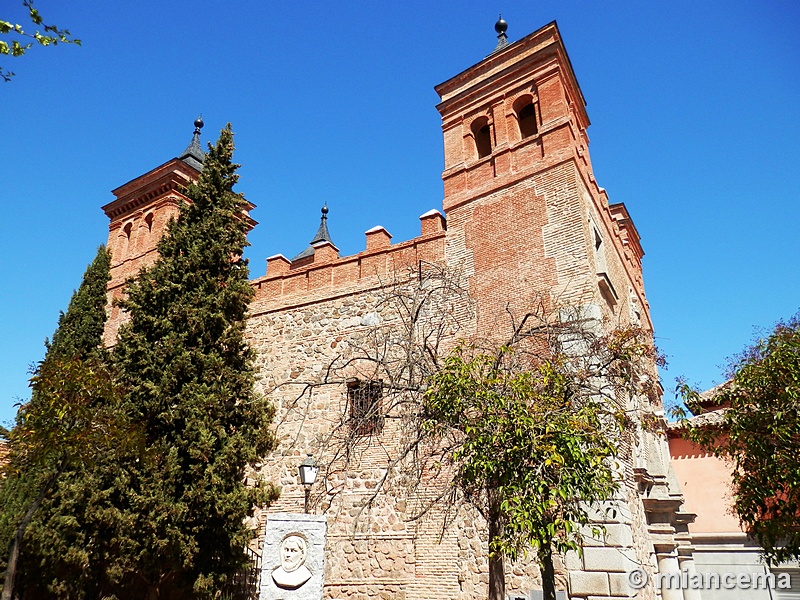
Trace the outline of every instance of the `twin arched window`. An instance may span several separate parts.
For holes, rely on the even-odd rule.
[[[538,134],[538,122],[537,109],[531,96],[526,95],[518,99],[514,104],[514,109],[517,119],[521,140]],[[491,155],[493,147],[492,132],[488,117],[483,116],[474,120],[471,125],[471,130],[478,160]]]

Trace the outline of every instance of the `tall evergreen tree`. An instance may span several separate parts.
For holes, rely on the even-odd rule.
[[[66,312],[61,314],[52,342],[46,342],[47,350],[45,357],[35,370],[31,382],[32,398],[19,409],[15,428],[9,434],[10,448],[9,461],[5,467],[6,478],[0,492],[0,505],[2,509],[2,531],[9,550],[6,555],[7,566],[2,598],[11,598],[20,552],[24,545],[28,528],[34,518],[40,519],[39,508],[50,501],[59,485],[69,472],[90,460],[93,455],[102,454],[110,447],[109,442],[118,433],[119,417],[115,410],[109,410],[115,393],[107,363],[108,356],[101,344],[106,315],[106,286],[110,276],[110,253],[102,246],[86,272],[79,288],[73,295]]]
[[[48,346],[47,358],[76,358],[85,359],[93,356],[104,357],[106,353],[102,345],[102,340],[107,316],[105,310],[107,299],[107,285],[110,278],[110,252],[102,245],[98,250],[95,258],[87,268],[80,287],[74,292],[66,312],[60,314],[57,328]]]
[[[148,459],[132,465],[124,499],[134,522],[130,535],[131,561],[117,594],[140,598],[209,597],[246,563],[245,546],[250,534],[243,522],[255,506],[268,503],[277,496],[275,488],[263,483],[252,488],[245,485],[246,469],[275,445],[269,426],[274,412],[269,404],[254,393],[253,354],[244,340],[245,317],[253,292],[249,284],[247,262],[242,257],[248,227],[247,202],[233,190],[238,166],[232,163],[233,135],[229,124],[208,154],[198,181],[187,189],[188,200],[157,246],[161,257],[129,284],[123,307],[130,316],[130,322],[122,328],[114,353],[130,414],[143,426]]]

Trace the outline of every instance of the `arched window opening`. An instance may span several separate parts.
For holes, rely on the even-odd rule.
[[[132,222],[129,222],[123,226],[119,232],[118,238],[112,253],[122,259],[127,255],[129,250],[132,231]]]
[[[492,154],[491,128],[486,117],[475,121],[472,126],[472,131],[475,142],[476,149],[478,160]]]
[[[538,132],[538,128],[535,105],[531,102],[522,107],[517,114],[520,133],[523,140],[534,135]]]
[[[153,213],[150,213],[146,215],[144,220],[148,230],[148,232],[152,232],[152,225],[154,216]]]

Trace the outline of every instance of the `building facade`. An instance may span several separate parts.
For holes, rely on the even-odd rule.
[[[436,482],[420,479],[415,498],[408,496],[400,482],[409,477],[395,453],[407,433],[390,412],[403,406],[380,397],[387,377],[401,383],[423,359],[403,354],[404,342],[419,334],[446,349],[460,338],[501,342],[514,319],[535,305],[580,307],[598,323],[632,324],[653,330],[642,278],[643,247],[625,205],[611,202],[594,177],[589,154],[585,102],[555,22],[509,44],[501,25],[496,49],[486,58],[438,86],[444,143],[443,204],[420,217],[420,236],[396,244],[382,226],[367,230],[364,251],[342,258],[327,231],[327,207],[311,246],[291,260],[281,255],[268,257],[266,274],[251,280],[256,295],[249,309],[248,340],[257,353],[258,387],[276,403],[279,448],[260,465],[263,475],[282,486],[282,497],[252,523],[257,532],[287,514],[303,514],[305,494],[297,478],[297,465],[310,453],[322,467],[310,499],[311,511],[325,519],[324,596],[330,598],[464,599],[485,596],[489,578],[486,523],[466,509],[454,514],[427,500],[436,496]],[[682,498],[671,473],[660,398],[635,398],[627,408],[637,417],[648,415],[657,427],[640,427],[621,469],[622,481],[617,499],[596,517],[607,528],[601,540],[588,537],[583,554],[562,556],[557,565],[557,587],[573,598],[659,598],[652,583],[634,590],[626,574],[639,567],[649,575],[694,568],[685,524],[693,517],[681,511]],[[201,123],[196,123],[195,136],[184,154],[114,190],[116,200],[103,207],[110,220],[108,246],[113,255],[109,298],[122,295],[125,280],[156,258],[155,244],[185,198],[181,191],[200,172],[203,156],[199,143]],[[508,597],[534,597],[542,582],[534,562],[523,560],[506,566]],[[124,315],[111,305],[106,342],[112,344]],[[695,597],[671,589],[659,595],[666,600]],[[408,329],[408,314],[415,314],[415,330]],[[257,550],[266,562],[266,548],[259,542]]]
[[[685,498],[685,509],[696,514],[696,518],[688,527],[696,571],[703,575],[719,574],[728,575],[730,580],[740,577],[753,584],[735,590],[709,585],[702,592],[702,600],[722,600],[734,594],[743,600],[795,600],[800,598],[800,567],[797,560],[770,566],[763,561],[761,548],[744,530],[733,508],[732,465],[689,439],[681,422],[669,424],[669,449],[674,472]],[[715,404],[713,398],[717,387],[700,394],[700,413],[688,419],[692,426],[716,429],[720,435],[724,435],[722,412],[726,409]]]

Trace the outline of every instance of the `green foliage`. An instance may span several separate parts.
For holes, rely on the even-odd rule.
[[[113,540],[112,530],[92,512],[98,505],[91,497],[104,494],[109,486],[98,484],[105,469],[123,457],[137,452],[140,444],[139,428],[131,422],[122,404],[122,398],[109,365],[95,356],[82,360],[61,360],[42,364],[33,380],[34,394],[38,401],[35,410],[25,411],[12,435],[12,444],[18,432],[35,431],[37,446],[47,449],[46,460],[34,461],[20,476],[38,481],[35,487],[40,488],[47,482],[49,488],[28,528],[21,561],[21,587],[29,592],[27,597],[43,597],[45,584],[55,590],[59,589],[59,574],[70,583],[70,590],[84,596],[86,580],[85,572],[92,546],[85,541],[101,531]],[[55,475],[51,482],[47,479],[51,474]],[[76,554],[84,555],[76,561]]]
[[[87,269],[80,287],[73,295],[66,313],[61,314],[52,343],[46,342],[47,350],[44,360],[35,368],[31,381],[32,395],[30,401],[21,406],[18,413],[16,425],[8,435],[10,447],[10,458],[6,466],[7,474],[18,475],[27,470],[41,470],[47,465],[81,459],[88,445],[101,444],[109,433],[102,420],[107,416],[98,410],[98,398],[109,398],[115,395],[105,355],[100,345],[105,320],[106,284],[109,278],[110,254],[101,246],[96,257]]]
[[[26,10],[28,18],[37,28],[41,27],[43,33],[37,29],[32,33],[20,24],[0,20],[0,35],[5,37],[0,39],[0,55],[15,57],[23,56],[35,44],[45,46],[56,45],[60,43],[81,45],[81,41],[71,36],[69,30],[60,28],[55,25],[44,24],[44,19],[33,4],[33,0],[22,0],[22,4]],[[0,67],[0,77],[7,82],[14,76],[13,72]]]
[[[101,344],[105,319],[106,285],[109,279],[110,255],[102,246],[85,273],[82,284],[73,295],[66,312],[61,314],[52,343],[48,343],[45,358],[35,369],[31,380],[32,398],[19,408],[15,426],[8,435],[10,453],[5,469],[6,478],[0,493],[3,509],[2,523],[3,547],[9,547],[9,556],[16,556],[23,547],[23,580],[26,561],[31,576],[34,560],[25,560],[24,553],[30,551],[32,532],[46,520],[38,508],[52,500],[60,484],[69,480],[71,473],[93,463],[99,457],[104,460],[119,448],[126,447],[135,436],[120,407],[120,396],[114,382],[113,372]],[[13,581],[14,561],[11,561],[9,577]]]
[[[125,561],[116,562],[121,590],[135,580],[154,594],[180,593],[182,597],[208,597],[245,564],[244,546],[252,534],[243,524],[255,505],[264,505],[276,497],[276,490],[268,485],[244,486],[247,469],[274,446],[269,426],[274,412],[269,404],[254,393],[253,356],[244,339],[245,318],[252,291],[242,253],[247,241],[246,200],[231,190],[238,178],[233,160],[233,136],[229,125],[209,152],[198,182],[187,189],[189,200],[158,245],[160,259],[128,285],[126,300],[121,303],[132,319],[122,328],[114,354],[131,416],[143,426],[148,460],[128,465],[129,479],[119,494],[133,522],[126,544],[129,549]]]
[[[252,533],[244,525],[254,506],[269,503],[278,493],[268,484],[245,486],[248,467],[271,449],[274,443],[269,427],[273,413],[271,406],[253,393],[252,353],[244,341],[245,316],[252,295],[246,262],[242,258],[248,224],[245,199],[233,192],[237,165],[232,164],[233,142],[229,126],[209,153],[199,181],[186,191],[189,200],[158,245],[160,258],[128,285],[124,307],[131,321],[123,327],[112,357],[100,345],[104,324],[109,256],[103,253],[105,274],[87,278],[60,321],[45,360],[35,375],[31,409],[23,410],[11,442],[42,451],[60,447],[60,455],[27,452],[28,462],[47,466],[30,486],[5,486],[15,506],[24,507],[46,484],[53,492],[36,499],[42,506],[31,524],[21,561],[23,597],[211,598],[247,561],[244,549]]]
[[[95,452],[109,447],[116,442],[119,420],[116,410],[118,393],[107,365],[99,357],[75,358],[51,358],[42,362],[31,379],[33,394],[31,402],[19,409],[17,423],[10,436],[11,446],[14,450],[14,460],[10,464],[11,469],[36,469],[54,462],[64,466],[85,460]]]
[[[445,361],[441,371],[433,377],[425,396],[425,429],[444,437],[455,431],[457,440],[447,458],[453,464],[455,484],[468,500],[486,516],[500,521],[499,535],[490,541],[490,551],[515,559],[527,547],[550,548],[561,552],[580,548],[579,526],[588,523],[588,504],[610,498],[617,487],[609,461],[616,454],[615,435],[622,423],[621,414],[598,401],[577,396],[563,358],[544,359],[523,372],[509,367],[508,359],[513,350],[504,346],[497,356],[472,353],[472,349],[461,347]]]
[[[730,381],[715,392],[711,403],[720,409],[720,420],[699,426],[686,422],[688,436],[718,456],[731,461],[734,508],[743,525],[762,547],[767,559],[774,562],[800,558],[800,469],[797,458],[800,453],[800,326],[800,313],[787,322],[779,322],[769,336],[757,342],[733,361],[730,367]],[[701,411],[699,394],[681,381],[678,390],[687,406],[695,412]]]
[[[640,405],[659,391],[654,367],[660,360],[649,332],[637,327],[604,331],[602,323],[578,310],[560,310],[557,317],[530,313],[516,326],[508,344],[488,353],[462,344],[440,364],[441,369],[429,378],[422,405],[421,443],[436,460],[437,478],[451,481],[449,499],[461,500],[478,510],[487,521],[489,542],[489,598],[500,600],[505,597],[503,557],[515,559],[530,548],[535,549],[541,569],[544,599],[556,600],[553,552],[580,551],[587,528],[596,536],[603,528],[593,525],[590,518],[599,503],[613,498],[618,486],[614,468],[619,446],[629,434],[628,427],[643,416]]]

